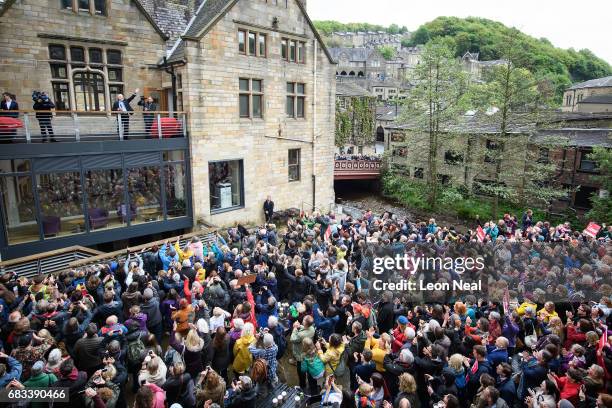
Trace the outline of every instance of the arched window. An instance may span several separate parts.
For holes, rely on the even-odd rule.
[[[346,76],[347,75],[346,71],[342,71],[340,75],[342,76]]]
[[[89,111],[102,111],[106,110],[105,103],[105,87],[104,78],[101,73],[91,72],[76,72],[73,76],[73,80],[75,95],[76,110]]]
[[[377,129],[376,136],[376,141],[379,142],[384,142],[384,128],[381,126],[380,125]]]
[[[355,72],[354,71],[350,71],[349,76],[355,76]]]
[[[357,75],[359,77],[364,77],[364,73],[361,71],[359,71]]]

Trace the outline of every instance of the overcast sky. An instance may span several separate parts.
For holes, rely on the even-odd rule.
[[[598,56],[612,64],[612,0],[584,0],[580,1],[558,0],[407,0],[307,0],[307,6],[310,17],[315,20],[336,20],[344,23],[353,22],[365,22],[387,26],[393,23],[406,26],[410,31],[414,31],[422,24],[432,20],[439,16],[455,16],[460,17],[477,16],[499,21],[506,25],[513,26],[528,34],[537,38],[546,37],[556,46],[561,48],[590,49]]]

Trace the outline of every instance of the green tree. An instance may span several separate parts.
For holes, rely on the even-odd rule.
[[[392,34],[396,34],[400,33],[400,27],[396,24],[392,24],[386,29],[387,33]]]
[[[564,197],[568,193],[551,182],[557,163],[551,163],[538,157],[540,149],[554,149],[562,146],[562,141],[551,137],[538,139],[538,150],[526,147],[533,141],[532,137],[537,128],[533,125],[546,126],[548,110],[542,109],[549,105],[553,95],[545,78],[539,78],[526,69],[520,67],[521,51],[520,44],[517,40],[518,31],[506,38],[500,46],[500,54],[507,63],[498,65],[487,71],[484,76],[486,83],[476,89],[481,94],[480,102],[497,112],[482,116],[495,132],[489,136],[489,146],[485,146],[484,161],[472,161],[478,172],[492,174],[487,182],[475,181],[475,188],[493,197],[492,214],[497,214],[501,200],[523,205],[531,205],[546,209],[552,200]]]
[[[392,60],[396,55],[396,49],[391,46],[387,45],[385,46],[381,46],[376,49],[381,53],[381,54],[385,60]]]
[[[597,176],[591,176],[597,181],[601,182],[601,190],[606,192],[603,194],[594,194],[591,196],[592,208],[587,214],[588,218],[599,223],[605,223],[609,226],[612,221],[612,200],[609,193],[612,192],[612,149],[600,146],[594,148],[592,153],[589,155],[589,159],[596,161],[596,168],[599,173]]]
[[[438,169],[441,159],[438,153],[442,141],[448,142],[454,138],[450,129],[457,127],[461,117],[469,105],[469,94],[470,83],[458,60],[454,57],[452,45],[442,39],[428,43],[424,48],[421,62],[414,70],[411,80],[415,85],[403,106],[399,121],[404,124],[415,136],[415,143],[424,145],[420,147],[426,149],[428,153],[426,174],[427,190],[427,202],[430,208],[435,210],[438,203],[438,195],[440,188],[440,181],[438,175]]]
[[[420,26],[413,34],[412,32],[411,40],[411,44],[412,46],[421,44],[425,44],[431,39],[431,35],[428,28],[424,26]]]
[[[349,142],[358,146],[364,146],[374,142],[375,134],[376,101],[374,97],[363,96],[357,97],[344,97],[341,104],[339,100],[336,105],[335,143],[337,147],[343,148]]]

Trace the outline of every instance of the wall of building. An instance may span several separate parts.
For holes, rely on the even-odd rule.
[[[609,111],[610,107],[609,105],[598,106],[594,106],[590,104],[579,104],[580,101],[594,95],[612,95],[612,87],[602,87],[596,88],[592,88],[570,89],[566,91],[563,96],[562,107],[562,111],[569,112],[575,111],[582,112],[605,112]],[[598,110],[598,108],[606,108],[609,110]],[[569,97],[569,103],[567,102]]]
[[[51,91],[51,75],[48,44],[80,45],[84,47],[109,48],[121,50],[123,59],[124,88],[126,93],[136,88],[153,87],[161,86],[161,71],[148,67],[158,63],[164,53],[166,43],[131,0],[109,0],[108,16],[93,16],[88,13],[61,9],[61,0],[22,0],[14,3],[0,19],[0,64],[2,71],[0,78],[0,90],[15,93],[22,109],[32,109],[31,90]],[[41,38],[40,35],[48,35],[61,36],[56,39]],[[111,40],[122,44],[104,44],[104,40]],[[75,41],[61,37],[75,37]]]
[[[325,209],[334,201],[333,181],[334,128],[335,78],[335,65],[331,64],[318,43],[295,1],[287,1],[288,7],[268,4],[264,1],[240,1],[198,42],[189,40],[186,44],[187,65],[183,70],[184,103],[191,113],[190,118],[194,216],[217,225],[225,225],[235,222],[261,222],[263,218],[262,204],[267,195],[271,195],[277,209],[295,207],[309,210],[313,200],[312,175],[316,175],[316,206]],[[209,161],[243,159],[244,167],[244,208],[211,215],[208,166]],[[243,78],[263,79],[264,107],[263,119],[239,119],[239,79]],[[268,34],[267,59],[238,54],[237,31],[240,26]],[[306,87],[306,119],[292,119],[285,117],[286,82],[304,82]],[[287,63],[281,59],[281,38],[286,36],[307,42],[306,64]],[[288,182],[288,149],[301,148],[301,179],[294,182]],[[278,18],[278,29],[294,35],[281,34],[271,28],[273,17]]]

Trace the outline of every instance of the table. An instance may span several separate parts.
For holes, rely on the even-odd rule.
[[[282,408],[303,408],[307,406],[307,398],[303,394],[299,388],[290,387],[283,383],[280,383],[272,389],[269,393],[266,398],[256,400],[256,408],[273,408],[274,406],[272,400],[282,393],[283,391],[287,392],[287,399],[283,401],[282,405],[277,405],[277,407]],[[295,398],[296,394],[301,396],[300,401],[296,403]]]

